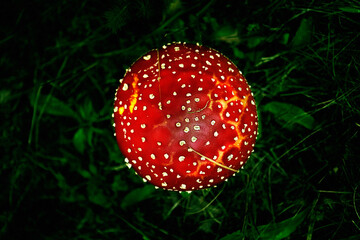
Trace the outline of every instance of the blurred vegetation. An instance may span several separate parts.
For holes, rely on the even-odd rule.
[[[1,162],[0,171],[0,239],[217,239],[221,240],[256,239],[360,239],[360,135],[360,3],[354,0],[317,1],[283,0],[260,1],[180,0],[136,0],[26,1],[17,0],[1,2],[0,63]],[[167,192],[146,184],[126,167],[113,135],[111,115],[115,90],[127,67],[146,51],[172,41],[198,42],[216,49],[228,56],[244,73],[256,97],[260,120],[260,134],[253,155],[241,172],[216,188],[188,193]]]

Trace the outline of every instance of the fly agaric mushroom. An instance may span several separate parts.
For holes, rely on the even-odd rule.
[[[173,43],[150,51],[136,61],[126,72],[124,78],[120,80],[120,85],[116,92],[113,117],[117,142],[128,166],[133,168],[143,179],[163,189],[179,191],[191,191],[210,187],[224,181],[239,170],[247,160],[253,150],[257,134],[257,113],[253,95],[247,82],[242,74],[230,60],[216,50],[198,45],[183,43]]]

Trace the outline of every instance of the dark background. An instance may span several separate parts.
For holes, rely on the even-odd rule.
[[[360,179],[359,175],[360,137],[360,44],[360,5],[358,1],[286,1],[282,0],[262,1],[179,0],[41,1],[3,1],[0,5],[0,118],[0,239],[222,239],[360,239]],[[188,193],[166,192],[145,183],[126,167],[113,135],[111,116],[115,91],[126,68],[147,51],[173,41],[197,42],[216,49],[231,59],[245,75],[252,88],[258,108],[260,127],[255,151],[241,172],[216,188]]]

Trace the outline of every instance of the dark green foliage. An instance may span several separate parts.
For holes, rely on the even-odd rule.
[[[199,0],[195,1],[175,0],[152,1],[148,0],[76,1],[18,1],[1,2],[0,63],[1,165],[0,170],[0,239],[223,239],[360,239],[360,52],[360,6],[358,1],[349,0],[321,1],[241,1]],[[243,72],[251,86],[257,102],[260,120],[260,133],[254,153],[241,172],[216,188],[190,193],[179,193],[156,190],[127,168],[114,138],[111,118],[114,92],[127,67],[146,51],[172,41],[198,42],[216,49],[228,56]]]

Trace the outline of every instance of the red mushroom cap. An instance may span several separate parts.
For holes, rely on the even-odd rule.
[[[231,61],[216,50],[206,47],[192,44],[178,43],[173,43],[156,50],[152,50],[137,60],[127,71],[118,88],[115,96],[114,113],[114,122],[116,139],[128,165],[133,167],[142,178],[161,188],[169,190],[186,191],[196,190],[210,187],[222,182],[239,170],[249,157],[253,149],[257,134],[257,113],[254,99],[249,86],[243,75]]]

